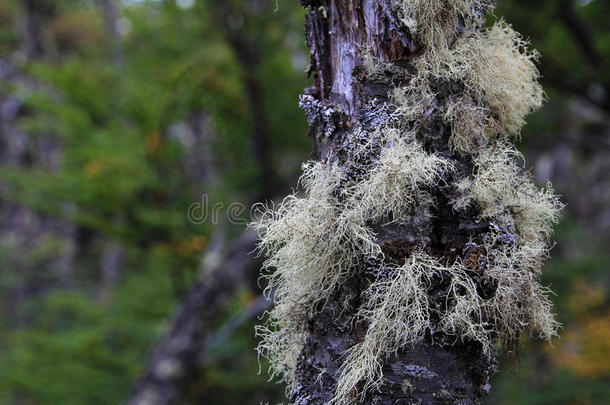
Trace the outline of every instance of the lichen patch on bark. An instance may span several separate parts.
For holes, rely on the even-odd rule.
[[[513,343],[525,332],[550,340],[557,330],[547,290],[538,281],[551,233],[562,205],[549,186],[539,190],[518,164],[519,156],[509,141],[516,139],[527,114],[541,106],[543,96],[534,62],[537,54],[527,50],[527,43],[504,21],[483,29],[483,16],[491,8],[487,0],[322,1],[304,1],[309,8],[306,27],[315,84],[301,99],[316,146],[316,160],[306,164],[298,192],[287,197],[279,206],[260,206],[260,218],[253,223],[260,236],[259,250],[266,255],[265,273],[276,304],[256,333],[262,338],[258,353],[271,361],[271,376],[286,382],[288,395],[295,404],[394,403],[477,403],[489,389],[488,378],[493,370],[496,342]]]

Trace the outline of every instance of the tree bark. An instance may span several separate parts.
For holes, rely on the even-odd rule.
[[[307,89],[301,103],[311,125],[310,132],[315,144],[314,154],[317,160],[338,162],[348,171],[358,171],[357,163],[352,162],[350,135],[356,127],[370,133],[387,122],[392,108],[387,94],[396,84],[367,81],[363,68],[361,54],[366,49],[382,61],[408,68],[412,58],[418,54],[421,47],[399,20],[395,2],[391,0],[303,0],[302,5],[307,8],[306,23],[306,39],[311,52],[309,73],[315,80],[315,85]],[[495,360],[484,353],[480,344],[468,341],[439,345],[444,336],[429,334],[423,341],[400,351],[397,356],[384,361],[383,374],[384,384],[380,390],[368,393],[360,402],[368,404],[477,404],[489,388],[488,381]],[[357,312],[362,294],[369,283],[361,272],[353,276],[336,291],[309,323],[308,336],[296,368],[296,380],[288,398],[296,405],[327,404],[333,397],[346,351],[362,340],[366,326],[357,323],[354,327],[346,327]],[[448,185],[435,191],[436,204],[432,221],[398,227],[373,224],[378,242],[387,258],[398,263],[410,254],[409,246],[424,244],[437,257],[453,259],[472,234],[482,233],[488,225],[476,222],[474,215],[454,212],[449,202],[456,190]],[[449,130],[439,122],[433,123],[420,136],[426,150],[447,156],[456,162],[458,170],[444,179],[451,186],[455,176],[472,172],[472,163],[452,152],[448,145]],[[345,310],[345,297],[352,297],[350,310]],[[460,30],[456,26],[456,38]]]

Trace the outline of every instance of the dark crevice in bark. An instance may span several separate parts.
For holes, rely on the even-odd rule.
[[[305,93],[314,96],[320,100],[326,100],[329,96],[331,88],[330,81],[331,74],[330,55],[330,43],[328,19],[324,17],[324,10],[319,5],[315,6],[312,5],[312,9],[307,13],[305,26],[306,32],[306,40],[307,46],[311,49],[310,56],[310,65],[307,73],[315,79],[315,85],[305,90]]]

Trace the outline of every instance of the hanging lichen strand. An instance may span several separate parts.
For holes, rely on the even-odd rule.
[[[405,84],[390,91],[391,106],[385,123],[375,130],[354,129],[348,137],[349,158],[341,162],[336,159],[307,163],[300,182],[302,193],[289,196],[277,207],[261,209],[261,217],[253,225],[260,234],[260,249],[268,258],[265,263],[268,293],[273,291],[275,303],[266,324],[255,329],[262,340],[258,352],[271,361],[271,377],[278,377],[292,387],[299,356],[308,335],[308,321],[315,316],[339,285],[357,274],[368,281],[351,322],[366,325],[366,335],[346,353],[332,403],[352,403],[381,385],[384,360],[430,336],[439,345],[452,345],[457,339],[479,342],[484,352],[492,354],[497,340],[509,344],[525,332],[550,340],[557,329],[547,291],[538,281],[543,259],[547,256],[549,238],[562,206],[549,186],[540,191],[518,165],[520,155],[509,142],[518,136],[526,115],[541,106],[543,95],[535,65],[536,54],[527,50],[527,43],[502,20],[489,28],[481,28],[483,16],[489,9],[485,1],[412,0],[400,2],[399,17],[422,48],[409,69],[382,62],[365,52],[362,59],[368,80]],[[414,239],[402,260],[388,259],[378,241],[374,224],[407,224],[414,228],[432,220],[439,210],[437,195],[437,190],[454,197],[445,202],[456,216],[472,214],[481,225],[462,246],[454,246],[450,257],[429,246],[429,238]],[[422,140],[432,121],[446,126],[451,133],[445,138],[446,152],[429,151]]]

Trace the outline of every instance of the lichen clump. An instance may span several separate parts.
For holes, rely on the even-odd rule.
[[[378,220],[391,213],[407,213],[416,208],[420,210],[432,205],[433,201],[426,189],[439,181],[441,171],[450,169],[451,163],[435,155],[426,153],[418,143],[400,138],[397,131],[385,130],[378,133],[386,145],[369,177],[357,184],[342,188],[340,196],[336,194],[343,173],[336,163],[316,162],[305,165],[301,183],[306,192],[305,197],[287,196],[277,210],[263,208],[259,221],[254,224],[261,236],[260,248],[268,257],[264,267],[270,270],[268,291],[274,291],[275,305],[271,311],[268,326],[257,326],[257,333],[264,338],[258,351],[272,361],[272,374],[279,373],[287,383],[291,383],[296,362],[306,335],[306,320],[313,315],[316,304],[327,299],[337,285],[346,279],[352,270],[367,259],[380,257],[382,253],[367,222]]]
[[[363,65],[371,80],[407,83],[390,91],[391,116],[385,125],[375,130],[356,128],[349,136],[350,162],[359,162],[356,175],[353,165],[333,159],[305,164],[300,193],[286,197],[278,207],[261,207],[259,219],[253,224],[261,238],[259,248],[266,256],[267,291],[274,293],[275,307],[269,312],[267,323],[255,329],[262,340],[258,352],[271,361],[270,375],[287,382],[289,390],[294,382],[298,358],[307,337],[307,324],[340,285],[372,262],[378,269],[361,297],[361,304],[352,320],[367,326],[364,338],[346,353],[332,404],[356,403],[358,396],[378,387],[383,383],[382,368],[385,359],[433,334],[480,343],[483,352],[492,353],[499,337],[505,342],[515,341],[524,331],[550,340],[557,330],[546,288],[537,281],[548,252],[552,226],[557,220],[562,205],[549,186],[539,190],[518,165],[520,155],[509,142],[518,135],[527,115],[542,104],[543,95],[534,61],[537,53],[527,50],[527,43],[503,20],[484,30],[481,18],[490,9],[486,0],[402,0],[399,10],[400,18],[422,48],[409,70],[376,60],[370,53],[363,54]],[[475,235],[461,248],[458,258],[436,257],[423,240],[416,243],[401,263],[387,260],[377,238],[373,223],[422,224],[431,220],[437,207],[436,190],[453,187],[456,192],[449,204],[456,214],[470,210],[488,229]],[[431,121],[450,127],[448,152],[441,153],[425,149],[422,139]],[[431,305],[430,288],[444,279],[444,305]],[[470,162],[472,171],[465,175],[457,169],[456,162]]]

